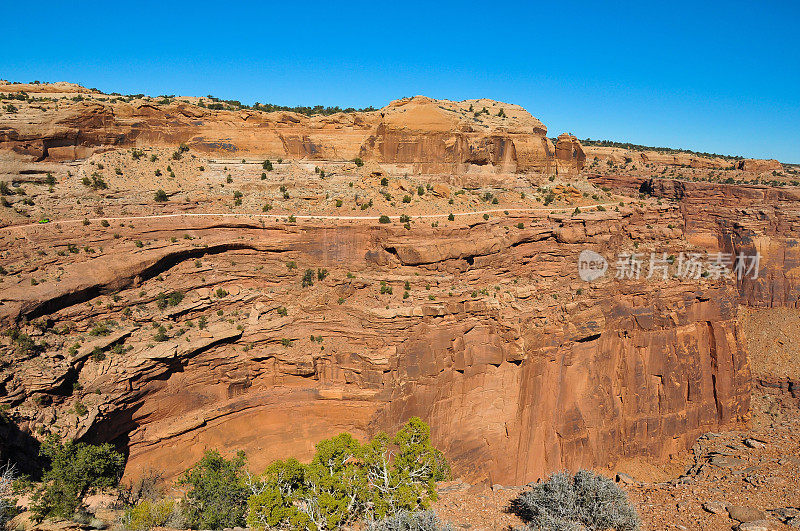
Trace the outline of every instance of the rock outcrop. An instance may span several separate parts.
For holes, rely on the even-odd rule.
[[[253,471],[278,458],[311,456],[315,442],[346,430],[360,437],[395,428],[415,414],[431,424],[434,441],[464,479],[519,485],[563,468],[605,468],[630,458],[666,459],[690,448],[701,433],[740,428],[748,421],[751,378],[737,323],[737,306],[798,306],[798,191],[760,186],[729,185],[638,176],[627,163],[719,168],[732,165],[728,159],[586,147],[571,133],[549,140],[546,127],[521,107],[487,100],[446,101],[419,97],[400,99],[377,111],[308,116],[291,112],[210,109],[197,99],[117,97],[48,84],[53,100],[27,100],[0,118],[0,148],[4,159],[3,224],[0,235],[0,373],[0,453],[24,464],[35,458],[35,443],[49,432],[93,442],[112,441],[126,452],[128,479],[155,468],[174,478],[210,448],[245,449]],[[643,259],[683,253],[755,253],[763,257],[759,278],[614,275],[631,252]],[[602,254],[609,271],[589,283],[578,274],[579,255],[588,249]],[[619,174],[584,177],[581,171],[601,156],[626,162]],[[747,163],[748,172],[773,168]]]
[[[745,275],[739,282],[740,301],[750,307],[798,307],[800,303],[800,280],[797,273],[800,262],[800,239],[798,207],[800,200],[800,192],[796,187],[782,188],[760,185],[747,185],[684,181],[665,179],[596,176],[591,178],[596,184],[632,195],[642,193],[678,202],[684,222],[687,240],[713,253],[723,253],[729,257],[760,255],[756,279],[753,274]]]
[[[784,170],[782,164],[778,161],[774,159],[745,159],[737,162],[737,168],[746,171],[760,173],[765,172],[780,171]]]
[[[21,104],[19,113],[0,117],[0,147],[35,160],[67,160],[85,157],[98,150],[130,146],[176,146],[182,143],[200,152],[222,156],[260,156],[272,158],[323,160],[351,160],[357,157],[375,162],[401,165],[416,173],[485,171],[504,172],[530,171],[549,172],[554,170],[554,151],[545,126],[519,106],[481,99],[456,102],[432,99],[420,96],[398,100],[377,111],[308,116],[291,112],[264,112],[245,109],[236,111],[212,110],[184,100],[161,104],[152,99],[108,98],[81,94],[38,106]],[[576,161],[571,155],[559,161],[560,167],[574,169]],[[21,89],[16,85],[0,85],[0,92]],[[26,86],[28,90],[36,91],[36,86]]]
[[[555,147],[556,168],[558,173],[577,173],[585,167],[586,156],[582,147],[578,139],[573,135],[566,133],[562,133],[558,138]]]
[[[9,228],[16,235],[25,234],[6,261],[43,248],[93,240],[104,254],[79,261],[62,256],[34,274],[56,273],[60,280],[4,286],[0,311],[6,324],[27,319],[40,327],[22,326],[36,344],[49,344],[42,352],[21,352],[8,337],[6,351],[14,361],[2,370],[3,402],[11,406],[17,424],[32,434],[44,428],[91,441],[114,441],[127,449],[129,477],[154,467],[176,476],[209,447],[245,448],[256,471],[273,459],[291,455],[308,456],[319,439],[347,429],[361,436],[396,426],[416,414],[431,424],[435,442],[450,458],[458,476],[516,485],[564,467],[605,466],[627,457],[665,458],[689,448],[701,432],[740,427],[748,415],[750,372],[735,327],[736,286],[724,281],[622,281],[607,277],[588,285],[577,278],[576,256],[587,246],[610,253],[681,237],[680,210],[666,206],[661,211],[598,212],[579,215],[517,218],[526,228],[511,230],[498,221],[457,228],[334,227],[312,222],[295,227],[252,221],[229,226],[207,218],[143,219],[119,229],[118,238],[91,226]],[[326,268],[324,279],[302,288],[299,270]],[[166,295],[176,291],[186,295],[173,306]],[[140,238],[151,242],[141,249],[130,242]],[[399,297],[407,280],[411,298]]]

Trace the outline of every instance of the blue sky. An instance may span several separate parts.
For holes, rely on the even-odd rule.
[[[295,105],[382,106],[394,99],[418,94],[455,100],[484,97],[520,104],[546,124],[552,137],[564,131],[587,137],[800,162],[800,5],[796,2],[674,2],[646,5],[642,2],[409,2],[383,4],[376,2],[192,2],[42,2],[11,2],[4,6],[0,29],[6,47],[0,61],[0,78],[23,81],[73,81],[108,92],[215,96],[243,101]]]

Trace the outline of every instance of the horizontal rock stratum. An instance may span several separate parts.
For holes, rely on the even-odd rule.
[[[774,163],[731,160],[585,146],[571,133],[548,140],[546,127],[519,106],[485,100],[449,101],[417,97],[398,100],[379,110],[310,116],[289,112],[210,110],[196,98],[159,100],[104,95],[72,85],[0,85],[0,93],[67,94],[67,99],[25,101],[16,112],[0,115],[0,172],[7,181],[0,232],[0,323],[9,333],[0,339],[0,402],[8,408],[0,423],[0,455],[33,462],[37,440],[51,432],[92,442],[111,441],[126,451],[128,479],[154,468],[173,478],[193,464],[207,448],[244,449],[255,472],[276,458],[311,456],[314,443],[345,430],[362,437],[397,427],[416,414],[431,425],[434,441],[464,479],[521,485],[559,469],[606,468],[627,459],[663,460],[686,451],[703,432],[741,428],[749,420],[750,370],[737,323],[738,306],[796,306],[796,231],[799,194],[791,188],[653,178],[626,170],[609,175],[595,168],[626,164],[684,171],[779,172]],[[590,283],[578,277],[577,258],[586,249],[600,252],[612,265],[619,253],[761,252],[768,259],[761,279],[737,282],[727,277],[617,279],[611,273]]]
[[[95,361],[89,355],[97,345],[90,341],[72,356],[57,348],[31,360],[20,360],[5,377],[5,400],[20,405],[31,427],[58,417],[66,434],[94,440],[127,441],[129,472],[157,468],[173,475],[188,467],[206,447],[244,448],[256,469],[274,458],[308,454],[316,440],[346,429],[362,434],[393,427],[415,414],[432,424],[435,440],[463,476],[510,484],[526,482],[558,468],[605,465],[627,457],[665,458],[689,447],[700,433],[740,426],[748,414],[749,372],[735,326],[736,287],[718,282],[640,282],[624,287],[610,278],[587,287],[575,298],[577,254],[585,247],[620,249],[626,234],[645,230],[652,239],[679,237],[680,231],[649,230],[646,226],[666,219],[681,223],[676,210],[654,213],[598,214],[572,219],[543,218],[513,233],[497,222],[450,230],[346,227],[334,228],[312,224],[294,228],[252,223],[230,228],[213,221],[139,221],[125,239],[190,234],[186,243],[142,249],[119,243],[101,230],[72,226],[67,230],[28,229],[39,245],[92,240],[103,247],[104,256],[63,266],[59,282],[3,289],[2,320],[44,316],[90,331],[94,323],[112,319],[131,323],[105,341],[113,343],[123,337],[132,350]],[[222,320],[206,331],[194,329],[166,342],[153,344],[151,328],[134,316],[165,285],[187,294],[181,303],[160,318],[193,317],[203,312],[237,312],[241,329]],[[412,291],[467,281],[491,288],[491,293],[404,305],[393,302],[386,308],[369,301],[379,279],[399,290],[407,279]],[[27,410],[23,403],[56,393],[76,380],[88,392],[89,415],[77,419],[59,414],[57,405]],[[328,280],[302,290],[285,260],[328,269]],[[213,281],[226,290],[220,298],[206,287]],[[134,308],[133,322],[123,318],[127,308]],[[307,338],[325,337],[319,345]]]

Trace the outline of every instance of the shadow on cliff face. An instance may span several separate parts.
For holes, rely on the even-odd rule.
[[[130,435],[139,425],[133,418],[136,411],[141,407],[142,403],[137,403],[125,409],[113,412],[110,416],[93,425],[85,434],[78,439],[81,442],[92,444],[98,444],[109,443],[113,445],[117,451],[123,454],[126,464],[129,456],[130,439]]]
[[[35,438],[21,430],[13,421],[0,414],[0,466],[10,463],[14,464],[18,472],[29,476],[35,480],[41,478],[43,463],[39,456],[40,443]]]

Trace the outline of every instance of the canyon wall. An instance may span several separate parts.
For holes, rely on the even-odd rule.
[[[533,171],[550,173],[576,171],[578,162],[571,150],[562,157],[547,137],[547,128],[521,107],[488,100],[468,100],[457,102],[419,97],[398,100],[377,111],[308,116],[292,112],[266,112],[251,110],[212,110],[187,101],[160,104],[154,100],[105,97],[80,93],[78,102],[70,98],[36,104],[23,104],[17,113],[0,115],[0,148],[34,160],[68,160],[85,157],[97,151],[117,147],[186,145],[199,152],[222,157],[254,157],[319,160],[350,160],[359,157],[366,161],[406,165],[409,172],[420,173],[512,172]],[[13,85],[0,85],[0,92],[22,89]],[[571,142],[579,146],[578,140],[571,136]]]
[[[688,241],[711,253],[723,253],[734,257],[741,254],[752,256],[757,254],[761,257],[757,278],[750,274],[737,281],[741,304],[753,307],[797,307],[800,300],[800,233],[798,229],[800,220],[800,191],[794,187],[774,187],[763,185],[748,185],[685,181],[639,177],[597,175],[589,178],[596,184],[631,195],[642,193],[676,202],[681,211]]]
[[[89,441],[114,441],[128,451],[128,478],[154,467],[172,477],[191,465],[207,447],[243,448],[257,471],[273,459],[296,455],[308,458],[317,440],[347,430],[361,437],[395,427],[415,414],[431,424],[434,440],[452,462],[456,476],[518,485],[564,467],[603,467],[633,456],[662,459],[689,448],[700,433],[741,427],[748,417],[750,377],[735,325],[737,290],[726,280],[617,280],[611,275],[589,284],[577,279],[577,255],[586,247],[602,251],[611,261],[616,251],[673,248],[682,236],[680,209],[666,206],[658,211],[624,210],[489,221],[464,227],[327,226],[322,222],[292,226],[245,220],[235,222],[202,218],[139,220],[116,229],[117,238],[98,226],[11,227],[15,242],[5,260],[90,240],[102,254],[95,257],[56,257],[34,274],[55,273],[59,281],[5,285],[0,314],[5,325],[17,323],[47,349],[35,355],[17,354],[0,374],[4,403],[11,405],[21,430],[34,433],[44,427]],[[304,288],[299,279],[304,269],[327,268],[326,278]],[[186,293],[178,305],[159,304],[161,294]],[[109,333],[94,334],[98,323],[111,323]],[[156,340],[157,325],[164,326],[168,339]],[[398,297],[407,281],[412,298]],[[394,296],[382,294],[385,286],[394,287]],[[210,316],[201,330],[198,316]]]

